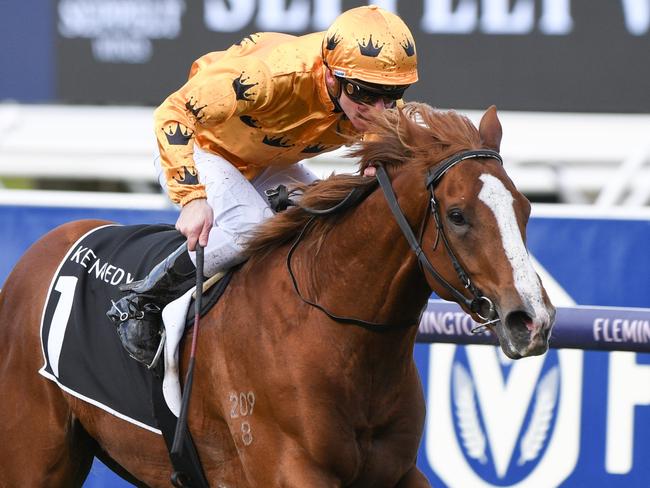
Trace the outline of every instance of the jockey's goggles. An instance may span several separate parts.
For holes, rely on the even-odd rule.
[[[396,85],[392,86],[375,84],[368,83],[357,80],[353,80],[340,77],[337,78],[341,84],[342,90],[353,102],[369,105],[374,105],[378,100],[382,99],[385,106],[394,106],[397,100],[401,99],[405,91],[409,85]]]

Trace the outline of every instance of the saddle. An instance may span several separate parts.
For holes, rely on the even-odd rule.
[[[74,243],[62,260],[51,282],[41,324],[41,336],[44,364],[39,373],[57,384],[70,394],[137,426],[162,435],[169,447],[173,439],[177,416],[176,408],[169,406],[163,393],[164,364],[160,362],[156,371],[151,371],[128,356],[119,339],[114,325],[105,314],[113,302],[124,296],[118,286],[147,275],[151,269],[184,241],[184,237],[170,225],[142,225],[130,226],[108,225],[93,229]],[[205,292],[202,303],[201,315],[205,314],[217,301],[227,286],[234,271],[230,271],[215,285]],[[187,325],[193,324],[194,315],[187,296],[176,341],[170,348],[175,351]],[[178,392],[175,396],[180,397],[180,384],[177,378]]]
[[[143,276],[172,250],[181,244],[184,237],[169,225],[148,225],[130,226],[108,225],[93,229],[72,245],[52,279],[41,323],[41,336],[45,364],[39,373],[63,387],[74,395],[136,425],[160,433],[151,409],[151,376],[123,351],[114,327],[104,313],[123,295],[118,286]]]

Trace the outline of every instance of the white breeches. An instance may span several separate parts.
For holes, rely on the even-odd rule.
[[[204,251],[204,275],[210,276],[243,262],[242,252],[247,241],[258,224],[273,215],[264,194],[265,190],[276,187],[281,184],[292,187],[296,182],[309,184],[318,178],[301,163],[285,167],[268,167],[250,182],[244,177],[236,167],[222,157],[205,151],[195,145],[194,152],[194,160],[198,173],[199,181],[206,187],[207,201],[214,213],[214,224],[209,236],[208,243]],[[160,184],[166,192],[166,185],[160,162],[160,157],[156,157],[154,161]],[[195,252],[190,252],[191,260],[195,262]]]

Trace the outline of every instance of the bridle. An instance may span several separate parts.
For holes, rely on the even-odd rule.
[[[439,238],[441,237],[446,250],[459,279],[463,285],[471,294],[473,298],[468,298],[437,272],[426,256],[421,246],[422,232],[419,239],[416,238],[398,203],[389,178],[383,166],[377,166],[377,179],[383,191],[389,206],[402,232],[418,259],[420,266],[449,292],[456,301],[475,314],[485,322],[472,329],[473,333],[481,332],[489,325],[498,321],[495,308],[493,302],[487,297],[475,286],[455,255],[446,236],[440,215],[439,204],[435,196],[435,189],[447,171],[462,161],[478,158],[489,158],[498,160],[503,165],[502,158],[498,152],[487,149],[460,152],[455,154],[428,171],[425,183],[427,189],[430,193],[430,203]]]
[[[455,255],[445,234],[440,215],[439,205],[435,195],[435,189],[448,170],[459,163],[468,159],[485,158],[497,159],[503,165],[502,158],[498,152],[486,149],[461,152],[449,157],[427,172],[425,183],[427,189],[430,193],[430,205],[438,233],[460,281],[471,294],[472,298],[467,297],[437,272],[424,253],[421,243],[424,232],[420,232],[420,239],[416,237],[400,207],[385,168],[380,164],[376,164],[376,177],[393,215],[409,245],[415,254],[422,269],[431,276],[461,304],[467,309],[476,314],[484,322],[472,329],[473,333],[482,332],[489,325],[499,321],[493,302],[475,286]],[[351,205],[341,205],[349,200],[356,202],[361,198],[353,192],[343,201],[331,209],[319,210],[300,207],[312,215],[295,240],[287,254],[287,266],[295,291],[304,302],[320,310],[335,321],[356,325],[375,331],[387,331],[399,327],[409,327],[418,324],[384,324],[371,322],[356,318],[339,316],[334,314],[319,304],[304,297],[301,292],[291,266],[291,259],[302,238],[317,216],[331,214]]]

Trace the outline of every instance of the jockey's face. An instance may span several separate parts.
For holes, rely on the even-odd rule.
[[[388,108],[392,108],[396,105],[394,100],[385,99],[380,97],[374,100],[371,104],[358,102],[354,101],[345,91],[342,91],[338,103],[357,131],[364,132],[368,128],[366,120],[363,117],[368,111],[371,106],[381,110]]]
[[[389,97],[374,96],[361,90],[352,82],[345,81],[338,81],[345,85],[349,82],[350,86],[342,86],[339,93],[338,102],[341,108],[358,132],[365,132],[368,127],[367,122],[363,119],[363,115],[368,111],[371,106],[379,109],[394,108],[396,101]],[[330,69],[326,70],[326,82],[331,93],[333,92],[337,82]]]

